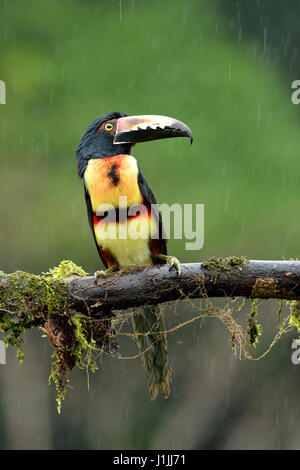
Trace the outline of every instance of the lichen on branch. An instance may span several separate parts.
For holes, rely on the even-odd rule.
[[[88,316],[74,311],[69,305],[69,294],[66,284],[63,279],[73,276],[86,276],[86,272],[81,268],[70,261],[62,261],[58,266],[41,275],[31,274],[21,271],[10,274],[0,273],[0,330],[4,332],[4,339],[6,346],[11,345],[17,347],[17,358],[20,363],[24,360],[23,343],[23,333],[31,328],[40,327],[49,340],[54,349],[49,381],[54,381],[57,391],[57,403],[59,413],[69,380],[69,370],[75,366],[88,368],[93,371],[97,369],[91,354],[96,344],[94,330],[99,328],[96,320],[92,321]]]

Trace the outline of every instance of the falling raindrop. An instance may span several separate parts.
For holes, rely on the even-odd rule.
[[[261,118],[261,105],[259,105],[257,111],[257,128],[258,132],[260,130]]]
[[[267,48],[267,29],[268,28],[264,27],[264,52],[266,52]]]
[[[232,63],[229,63],[228,79],[230,82],[231,78],[232,66]]]

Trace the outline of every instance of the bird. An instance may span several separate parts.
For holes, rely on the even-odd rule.
[[[168,263],[180,275],[181,269],[178,258],[167,255],[167,242],[158,206],[155,197],[136,159],[131,153],[132,147],[137,143],[173,137],[188,137],[192,144],[193,136],[190,128],[182,122],[170,117],[158,115],[143,115],[131,116],[115,110],[101,116],[91,123],[83,134],[76,151],[76,160],[79,176],[83,179],[84,191],[89,223],[99,255],[106,269],[95,272],[96,283],[101,276],[130,266]],[[160,391],[164,398],[169,398],[172,372],[168,359],[167,340],[162,312],[158,305],[144,305],[142,311],[132,315],[135,339],[146,375],[151,400],[155,399]],[[137,231],[140,236],[133,236]]]

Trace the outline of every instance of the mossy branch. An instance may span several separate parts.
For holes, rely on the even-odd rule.
[[[66,280],[66,285],[71,296],[75,296],[72,301],[73,308],[80,310],[84,303],[90,306],[92,311],[100,306],[104,309],[113,309],[120,310],[150,304],[159,304],[176,300],[187,297],[191,299],[206,297],[243,297],[268,299],[272,298],[294,300],[300,300],[300,261],[248,261],[244,258],[231,257],[226,259],[214,258],[202,263],[181,264],[182,273],[179,277],[175,271],[169,271],[169,265],[143,266],[114,273],[100,279],[96,286],[93,277]]]
[[[57,399],[59,411],[68,383],[68,371],[75,366],[96,370],[93,352],[103,350],[114,355],[119,355],[117,339],[113,326],[115,311],[178,300],[217,297],[241,297],[269,299],[274,298],[291,301],[292,315],[289,323],[299,326],[298,309],[300,297],[300,261],[249,261],[242,257],[230,257],[225,259],[214,258],[202,263],[181,264],[182,273],[179,277],[176,271],[170,271],[168,265],[140,266],[120,271],[100,278],[96,285],[94,278],[70,261],[62,261],[58,267],[40,275],[31,274],[19,271],[8,275],[0,271],[0,328],[4,333],[5,342],[17,347],[18,360],[23,361],[22,340],[23,332],[34,327],[40,327],[49,339],[54,348],[54,361],[50,376],[57,386]],[[252,312],[248,319],[248,333],[251,345],[255,345],[261,330],[255,319],[257,313],[254,302]],[[234,344],[237,331],[229,328],[232,334],[232,344]],[[224,319],[224,315],[219,318],[227,325],[229,320]]]
[[[41,275],[30,274],[20,271],[10,274],[6,274],[0,271],[0,320],[14,315],[17,323],[20,316],[27,315],[29,326],[43,325],[52,313],[60,313],[70,310],[81,313],[88,313],[92,317],[101,313],[141,306],[147,304],[159,304],[176,300],[186,296],[192,299],[204,297],[221,297],[276,298],[290,300],[300,300],[300,261],[248,261],[244,258],[231,257],[223,259],[214,258],[202,263],[181,264],[182,273],[179,277],[176,271],[170,271],[168,265],[143,266],[124,270],[100,278],[96,285],[93,276],[85,276],[85,272],[71,263],[76,268],[63,271],[61,266]]]

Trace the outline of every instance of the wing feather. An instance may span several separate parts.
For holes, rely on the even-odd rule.
[[[167,244],[162,222],[161,215],[159,211],[155,197],[147,181],[142,172],[141,168],[138,165],[138,183],[140,190],[143,195],[146,202],[149,206],[153,205],[151,208],[152,212],[154,215],[155,219],[158,223],[159,229],[159,248],[160,254],[167,255]],[[152,241],[155,242],[155,240]]]
[[[107,253],[103,250],[101,248],[98,243],[95,235],[94,226],[94,214],[89,193],[85,185],[84,184],[85,198],[87,207],[87,211],[89,223],[93,236],[99,255],[103,263],[106,268],[110,265],[112,264],[110,259],[112,258],[109,253]]]

